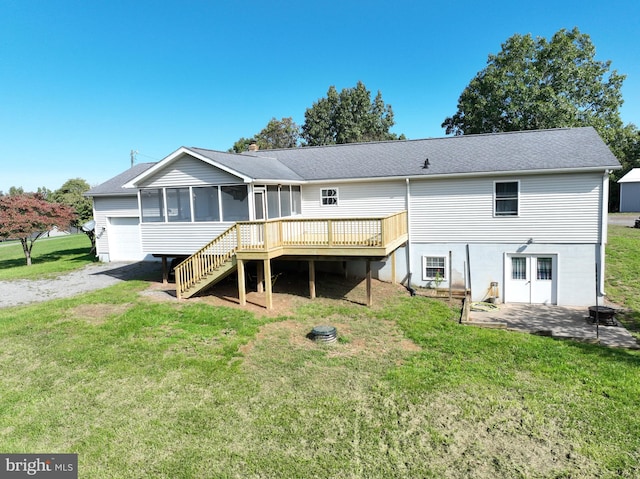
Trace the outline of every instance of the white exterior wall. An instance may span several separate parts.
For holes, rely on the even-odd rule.
[[[115,217],[139,217],[138,201],[137,196],[114,196],[110,197],[93,197],[94,209],[94,218],[96,222],[96,254],[100,261],[109,261],[109,257],[108,218]]]
[[[624,183],[620,183],[620,212],[640,212],[640,183],[634,182],[628,182]]]
[[[168,167],[160,171],[155,175],[146,180],[141,186],[145,188],[215,185],[234,184],[243,183],[243,181],[239,178],[188,155],[185,155],[175,161]]]
[[[531,238],[537,243],[597,243],[599,239],[600,199],[602,184],[602,173],[578,174],[469,178],[411,181],[411,228],[410,235],[413,242],[443,242],[486,243],[505,242],[522,243]],[[520,181],[519,212],[518,217],[493,217],[494,185],[495,181]]]
[[[184,255],[191,255],[233,225],[233,222],[208,222],[198,223],[141,223],[141,231],[143,251],[149,254]]]
[[[406,209],[406,187],[403,179],[384,182],[333,183],[317,183],[301,186],[302,210],[302,216],[315,218],[322,217],[378,217],[385,216],[402,211]],[[338,205],[321,205],[321,189],[336,188],[338,192]]]
[[[509,302],[509,297],[505,297],[506,272],[505,261],[509,260],[508,254],[531,255],[548,255],[557,257],[557,271],[555,272],[557,280],[557,304],[563,305],[586,306],[595,304],[595,267],[598,249],[596,245],[582,244],[469,244],[467,257],[467,245],[458,243],[412,244],[412,285],[420,287],[433,287],[431,283],[422,279],[422,256],[444,256],[448,258],[451,250],[451,268],[454,287],[464,287],[465,269],[467,267],[467,282],[471,287],[473,301],[481,301],[486,298],[492,282],[498,282],[499,300]],[[449,288],[448,278],[440,284],[440,288]]]
[[[601,173],[544,175],[423,180],[410,180],[410,252],[402,247],[396,254],[396,281],[405,282],[408,274],[406,266],[410,260],[411,284],[415,287],[434,287],[433,281],[423,279],[422,256],[444,256],[448,264],[451,251],[451,277],[439,284],[440,288],[463,288],[466,280],[472,291],[474,302],[484,299],[492,282],[497,282],[501,300],[505,299],[506,261],[510,261],[509,254],[552,256],[556,262],[555,281],[557,303],[568,305],[589,305],[595,302],[595,265],[598,260],[602,211],[603,177]],[[339,196],[345,200],[336,210],[335,216],[355,214],[359,207],[360,214],[381,214],[381,209],[366,207],[380,203],[393,204],[399,210],[404,209],[405,186],[397,181],[393,186],[376,183],[362,185],[369,196],[364,201],[350,200],[354,185],[339,185]],[[494,217],[494,185],[496,181],[520,181],[518,217]],[[309,206],[316,215],[331,208],[319,208],[319,187],[310,190],[308,185],[303,197],[303,214]],[[383,280],[391,280],[391,261],[372,263],[373,275]],[[358,275],[364,275],[364,261],[349,264],[348,273]],[[396,192],[380,201],[371,198],[377,191]],[[329,183],[320,187],[334,187]]]

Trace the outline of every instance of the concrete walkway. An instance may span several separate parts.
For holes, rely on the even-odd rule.
[[[470,311],[468,324],[475,324],[479,326],[488,326],[523,332],[548,335],[559,338],[577,339],[582,341],[597,342],[605,346],[633,349],[640,349],[640,346],[633,336],[623,326],[607,326],[599,325],[598,332],[590,317],[587,307],[571,307],[517,304],[500,304],[496,310],[490,311]]]

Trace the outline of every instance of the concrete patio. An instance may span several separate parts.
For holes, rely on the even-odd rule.
[[[543,335],[547,335],[558,338],[573,339],[597,343],[607,346],[631,349],[640,349],[640,346],[633,336],[623,326],[605,326],[601,324],[597,329],[589,315],[588,307],[571,307],[519,304],[499,304],[495,310],[489,311],[470,311],[468,320],[466,324],[504,329]]]

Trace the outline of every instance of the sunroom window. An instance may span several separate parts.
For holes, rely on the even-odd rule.
[[[245,221],[249,220],[248,191],[246,185],[240,185],[236,186],[221,186],[222,209],[223,221]]]
[[[189,188],[166,188],[167,212],[167,217],[169,222],[191,222],[191,212]]]
[[[163,189],[143,189],[140,193],[142,213],[142,222],[164,222],[164,208]]]
[[[194,220],[197,222],[214,221],[219,221],[220,219],[218,187],[214,186],[210,186],[208,187],[193,187]]]

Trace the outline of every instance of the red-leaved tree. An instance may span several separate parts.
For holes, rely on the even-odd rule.
[[[7,239],[19,239],[22,245],[27,265],[31,266],[31,252],[34,242],[54,227],[67,228],[76,215],[72,208],[66,205],[46,201],[40,194],[0,195],[0,238]]]

